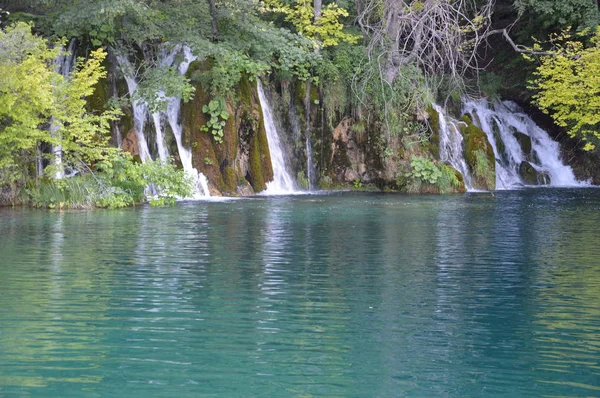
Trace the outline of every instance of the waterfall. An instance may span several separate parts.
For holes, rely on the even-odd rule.
[[[193,197],[210,197],[210,192],[208,186],[208,180],[203,174],[193,167],[192,158],[192,149],[184,147],[182,137],[183,133],[183,129],[179,121],[181,105],[181,98],[170,97],[166,113],[168,121],[176,141],[180,159],[185,172],[192,177],[195,183],[196,193]],[[181,75],[185,75],[190,65],[196,58],[192,53],[188,46],[183,46],[184,60],[179,65],[178,70]]]
[[[511,101],[497,102],[491,106],[485,98],[478,100],[466,100],[463,104],[463,112],[471,115],[474,123],[480,127],[487,135],[489,141],[493,148],[496,159],[496,183],[497,189],[508,189],[531,185],[541,185],[557,187],[570,187],[587,185],[577,181],[571,168],[563,163],[560,157],[560,149],[559,144],[551,139],[547,132],[540,128],[535,123],[518,105]]]
[[[434,110],[438,113],[439,127],[439,154],[442,161],[450,164],[463,175],[466,190],[472,190],[472,181],[468,166],[463,154],[463,138],[460,129],[460,124],[464,123],[448,116],[440,105],[434,104]]]
[[[279,133],[276,127],[270,106],[265,96],[261,81],[258,78],[257,82],[259,98],[261,105],[270,154],[274,177],[273,181],[267,183],[267,189],[264,194],[278,195],[276,194],[289,194],[297,191],[295,182],[287,170],[283,146],[280,140]]]
[[[64,46],[60,54],[55,61],[55,70],[66,80],[68,79],[75,66],[76,56],[76,39],[72,38],[65,52]],[[52,150],[54,164],[56,168],[55,179],[61,179],[65,176],[64,167],[62,160],[62,145],[58,144],[59,145],[53,145]],[[51,121],[50,132],[53,137],[60,139],[60,122],[53,118]]]
[[[138,139],[138,145],[139,155],[142,163],[151,158],[149,148],[144,132],[145,124],[148,112],[147,107],[140,99],[136,98],[136,93],[138,84],[134,75],[134,68],[126,57],[121,55],[117,55],[117,60],[122,69],[125,80],[128,87],[128,91],[132,104],[133,111],[135,132]]]
[[[163,112],[156,112],[152,114],[153,123],[155,127],[157,151],[160,161],[166,162],[168,158],[169,154],[165,144],[165,137],[163,131]],[[177,45],[169,51],[165,48],[161,50],[158,56],[158,67],[170,67],[174,64],[176,55],[181,51],[181,46]],[[165,92],[161,90],[157,94],[158,98],[165,100]],[[169,98],[168,107],[172,101]],[[176,100],[180,100],[178,97]]]
[[[186,148],[183,144],[183,129],[180,122],[181,98],[177,97],[164,98],[165,94],[162,90],[157,94],[168,102],[166,111],[153,112],[151,116],[153,121],[158,157],[162,161],[167,161],[169,154],[165,141],[164,129],[166,120],[174,136],[177,145],[179,157],[184,170],[194,180],[195,191],[193,198],[209,197],[210,195],[207,178],[193,167],[191,148]],[[145,121],[150,117],[147,105],[135,97],[138,83],[132,73],[132,67],[127,58],[117,55],[118,63],[123,67],[130,97],[133,101],[134,118],[139,144],[140,156],[143,162],[151,158],[147,141],[144,134]],[[160,67],[175,67],[181,75],[185,75],[190,65],[196,58],[188,46],[177,45],[169,51],[161,51],[157,62]],[[179,53],[183,53],[183,59],[177,66],[176,57]]]

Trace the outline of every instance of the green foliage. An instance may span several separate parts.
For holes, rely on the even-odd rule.
[[[97,204],[101,207],[116,207],[123,202],[128,205],[148,199],[151,205],[161,206],[167,204],[173,205],[178,197],[189,197],[192,193],[192,179],[182,170],[175,167],[171,160],[165,163],[158,161],[148,161],[144,163],[134,162],[129,154],[119,153],[114,156],[99,163],[96,167],[102,172],[97,175],[107,186],[113,186],[113,197],[109,197]],[[153,195],[146,195],[149,186],[151,191],[155,191]]]
[[[393,85],[383,82],[380,78],[376,61],[365,65],[360,74],[355,80],[353,90],[358,96],[359,108],[369,116],[383,123],[382,133],[385,133],[387,140],[392,135],[410,136],[412,142],[425,142],[427,138],[427,127],[423,124],[416,121],[414,116],[426,110],[434,100],[433,94],[423,73],[417,65],[403,65]]]
[[[550,51],[551,55],[541,56],[541,62],[536,71],[532,87],[539,91],[534,97],[536,103],[541,110],[551,115],[558,125],[567,128],[570,137],[579,137],[588,142],[583,149],[592,150],[600,138],[600,76],[600,30],[597,30],[588,47],[583,42],[586,32],[575,36],[565,33],[551,37],[554,48]]]
[[[534,33],[539,34],[539,30],[546,29],[553,30],[557,28],[561,29],[571,25],[580,28],[596,26],[600,23],[600,18],[598,6],[595,0],[516,0],[515,5],[520,16],[528,15],[532,18],[532,23],[537,29]]]
[[[77,176],[72,178],[57,180],[47,180],[40,182],[38,186],[26,189],[26,194],[34,207],[55,208],[73,208],[77,209],[92,208],[103,198],[104,194],[102,184],[91,175]]]
[[[60,47],[48,48],[45,40],[31,33],[32,26],[22,23],[18,23],[0,31],[0,115],[0,174],[5,180],[12,181],[26,178],[37,157],[36,148],[43,144],[63,147],[63,161],[75,163],[98,161],[112,151],[108,146],[109,121],[115,119],[119,113],[117,110],[109,110],[101,114],[92,114],[86,110],[86,98],[92,94],[99,79],[105,77],[105,72],[101,64],[107,54],[101,50],[92,51],[86,61],[78,60],[76,69],[66,78],[55,71],[54,60],[60,53]]]
[[[327,176],[321,176],[321,177],[319,180],[319,189],[326,190],[330,190],[333,186],[333,181],[331,177]]]
[[[344,27],[340,19],[349,15],[345,9],[341,8],[335,3],[331,3],[325,6],[321,11],[321,15],[319,19],[315,20],[313,5],[311,1],[305,0],[297,0],[294,6],[287,5],[282,3],[278,0],[263,0],[265,11],[278,12],[286,15],[286,21],[291,23],[299,33],[312,40],[316,48],[324,47],[335,46],[342,42],[355,43],[359,40],[360,36],[346,33],[343,31]]]
[[[175,68],[171,67],[156,67],[154,68],[148,68],[141,78],[141,80],[135,94],[137,99],[141,99],[148,107],[151,112],[166,111],[170,97],[174,97],[181,98],[185,103],[193,98],[195,88],[185,76],[181,76]]]
[[[210,101],[210,102],[202,107],[202,111],[207,114],[209,117],[205,125],[201,127],[201,131],[210,132],[217,143],[222,143],[224,132],[223,130],[230,115],[227,111],[225,100],[223,98],[219,98]]]
[[[215,163],[208,157],[204,157],[204,164],[207,165],[212,165]]]
[[[98,172],[90,172],[70,178],[55,180],[45,180],[26,190],[27,197],[35,207],[55,208],[90,208],[97,207],[116,208],[127,207],[148,199],[152,206],[162,206],[166,204],[174,204],[178,197],[189,197],[192,193],[192,180],[181,170],[177,169],[170,163],[154,162],[138,163],[134,162],[128,153],[117,152],[97,164]],[[155,195],[145,196],[150,187],[156,191]]]
[[[490,162],[489,157],[485,150],[480,148],[474,151],[475,164],[474,171],[477,176],[484,179],[485,185],[491,189],[491,188],[495,187],[495,169]]]
[[[441,193],[443,194],[453,192],[460,190],[461,186],[464,190],[464,185],[462,185],[457,175],[456,170],[450,166],[444,164],[440,166],[441,174],[437,180],[437,184]]]
[[[362,189],[363,187],[361,180],[357,177],[353,182],[353,188],[356,189]]]
[[[479,90],[483,96],[487,97],[490,100],[496,100],[500,99],[500,91],[502,90],[504,82],[502,77],[492,72],[481,72],[479,75],[478,86],[479,84]]]
[[[495,172],[495,156],[491,145],[488,140],[486,133],[478,127],[472,123],[471,119],[465,115],[460,120],[465,124],[461,126],[461,132],[464,138],[465,151],[464,151],[467,164],[473,176],[473,185],[480,189],[494,190],[495,186],[496,175]]]
[[[411,159],[412,172],[410,172],[409,177],[424,182],[435,185],[442,176],[442,171],[431,161],[425,158],[413,156]]]
[[[304,171],[302,170],[297,173],[297,183],[299,187],[300,188],[304,190],[308,190],[310,186],[309,181]]]
[[[125,153],[120,153],[100,163],[96,167],[102,172],[97,175],[107,185],[114,187],[115,195],[121,200],[130,204],[148,199],[151,205],[162,206],[166,204],[174,204],[177,197],[189,197],[192,193],[192,179],[182,170],[175,168],[171,160],[165,163],[158,161],[148,161],[144,163],[134,162],[130,155]],[[106,200],[98,204],[102,207],[115,207],[113,201]],[[149,186],[150,191],[154,191],[154,195],[146,195]]]

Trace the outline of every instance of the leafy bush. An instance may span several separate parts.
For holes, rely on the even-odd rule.
[[[448,193],[456,190],[461,187],[461,182],[457,177],[455,169],[451,167],[446,165],[441,165],[441,175],[438,180],[437,184],[440,190],[440,193]]]
[[[58,180],[46,180],[37,185],[26,190],[29,199],[34,206],[50,208],[91,208],[96,207],[117,208],[126,207],[147,200],[154,206],[161,206],[174,203],[178,197],[186,197],[192,195],[192,182],[190,177],[170,163],[154,162],[150,161],[144,164],[134,162],[129,154],[118,153],[97,165],[99,172],[86,174]]]
[[[175,203],[177,197],[191,197],[193,181],[183,170],[178,169],[173,165],[171,160],[165,163],[158,161],[148,161],[144,163],[134,162],[129,154],[120,153],[109,160],[99,163],[97,167],[102,172],[97,175],[108,186],[112,186],[114,195],[107,198],[99,205],[107,207],[118,207],[123,202],[130,200],[129,205],[149,198],[151,205],[162,205]]]
[[[442,173],[440,169],[431,161],[425,158],[412,156],[411,163],[412,171],[409,176],[414,179],[434,185],[438,182],[438,179],[442,177]]]

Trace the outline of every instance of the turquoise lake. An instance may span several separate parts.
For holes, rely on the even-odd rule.
[[[170,208],[137,207],[133,209],[59,212],[0,208],[0,397],[600,397],[600,189],[532,189],[528,190],[446,196],[414,196],[372,193],[343,193],[281,197],[259,197],[219,202],[186,202]]]

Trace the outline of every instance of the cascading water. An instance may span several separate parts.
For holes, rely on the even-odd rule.
[[[496,159],[496,189],[508,189],[531,185],[542,185],[558,187],[567,187],[582,186],[587,184],[576,180],[572,169],[561,161],[559,144],[551,139],[546,131],[537,126],[533,120],[514,102],[508,101],[494,103],[491,107],[486,99],[466,100],[463,104],[463,112],[472,116],[473,122],[481,128],[487,135],[489,141],[493,148]]]
[[[151,158],[149,148],[144,132],[145,125],[148,112],[147,106],[140,99],[136,98],[136,93],[138,85],[134,75],[134,68],[126,57],[121,55],[117,55],[117,60],[122,69],[123,74],[127,84],[130,98],[131,98],[133,111],[135,131],[138,139],[138,145],[139,155],[142,163]]]
[[[185,172],[193,178],[195,182],[196,192],[195,197],[209,197],[210,195],[207,178],[201,173],[193,167],[192,160],[192,151],[184,146],[182,138],[183,133],[183,129],[179,121],[181,105],[181,99],[176,97],[170,97],[167,109],[167,119],[175,138],[181,162]],[[183,48],[184,58],[177,69],[181,75],[185,75],[190,65],[196,58],[192,53],[190,47],[184,46]]]
[[[450,164],[463,175],[466,190],[472,190],[472,181],[468,166],[463,154],[463,138],[459,128],[462,122],[449,117],[441,106],[434,104],[434,110],[438,113],[439,127],[439,151],[441,160]]]
[[[261,81],[258,79],[258,92],[261,105],[270,154],[274,177],[273,181],[267,183],[267,189],[264,193],[268,195],[279,195],[297,192],[296,183],[287,170],[284,152],[274,120],[270,106],[265,96]]]
[[[167,110],[151,114],[154,126],[158,156],[161,161],[167,161],[169,154],[168,149],[165,144],[164,121],[167,121],[175,138],[180,159],[184,170],[194,181],[195,191],[193,198],[209,197],[210,195],[207,178],[193,167],[191,150],[183,145],[183,129],[180,123],[181,98],[177,97],[164,98],[164,91],[157,94],[167,101]],[[169,51],[160,51],[158,62],[159,67],[175,67],[181,75],[185,75],[190,65],[196,58],[188,46],[177,45]],[[139,144],[140,158],[144,161],[151,158],[149,148],[144,133],[145,123],[149,116],[148,107],[138,99],[133,99],[134,118]],[[130,71],[133,70],[127,58],[117,55],[118,63],[123,67],[126,80],[131,98],[135,98],[135,94],[138,84]],[[184,59],[176,66],[176,57],[182,51]]]
[[[163,122],[163,112],[153,112],[152,117],[155,127],[157,151],[160,161],[166,162],[168,158],[169,154],[165,144],[165,138],[163,130],[164,127]],[[158,67],[161,68],[170,67],[174,64],[176,55],[181,51],[181,46],[178,45],[171,49],[163,48],[158,55]],[[159,99],[165,100],[165,92],[161,90],[156,94]],[[167,105],[171,105],[170,98]],[[176,100],[180,100],[178,97]]]

